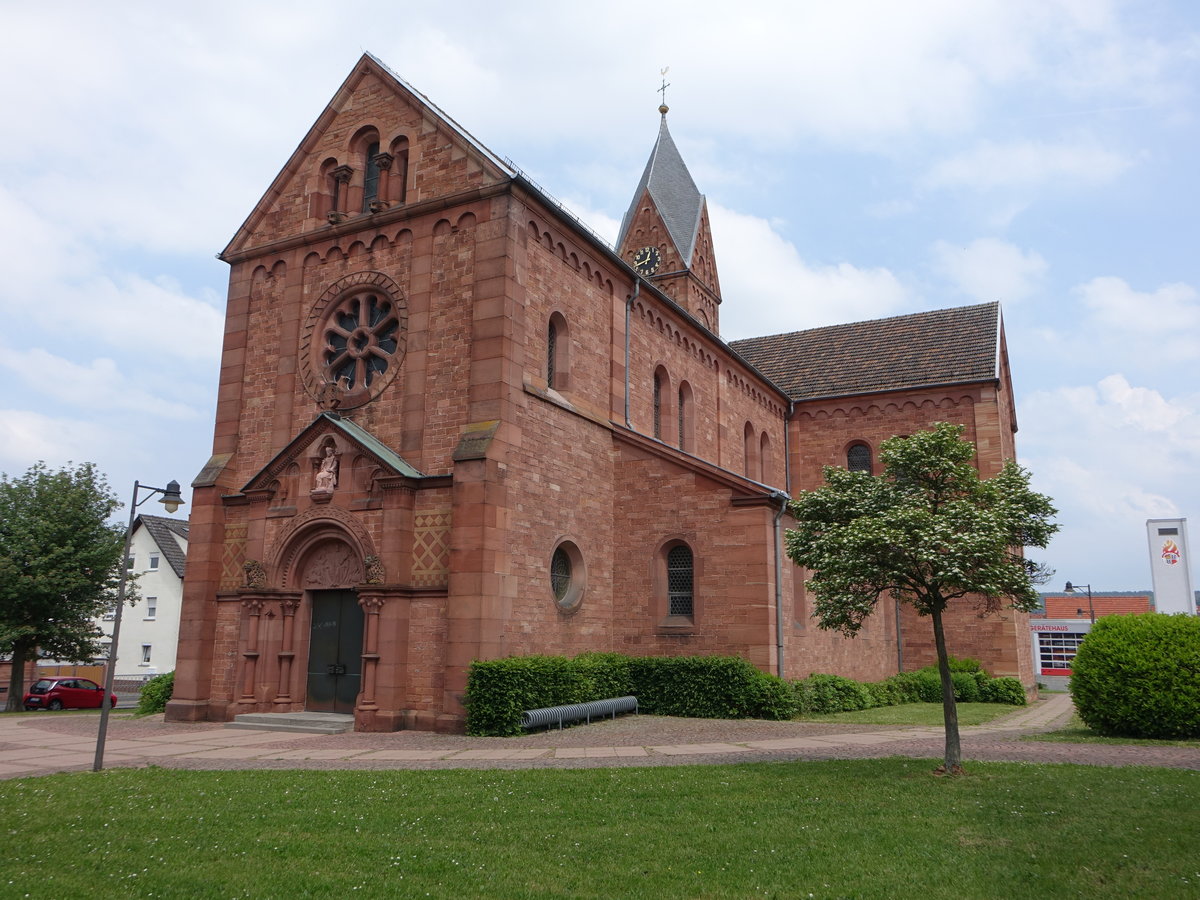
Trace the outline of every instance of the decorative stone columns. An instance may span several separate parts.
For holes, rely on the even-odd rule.
[[[295,616],[301,602],[301,594],[280,597],[280,607],[282,615],[282,637],[280,649],[278,652],[279,674],[277,693],[273,703],[279,706],[289,706],[295,702],[291,694],[293,664],[295,656]]]
[[[359,701],[359,709],[374,710],[378,708],[376,696],[378,669],[380,657],[379,648],[379,627],[380,613],[387,599],[384,593],[378,586],[368,585],[358,588],[358,601],[365,614],[362,660],[362,684]]]

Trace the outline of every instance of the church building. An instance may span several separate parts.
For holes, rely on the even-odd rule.
[[[720,336],[721,288],[706,204],[670,135],[665,106],[653,150],[613,249],[510,163],[494,154],[370,54],[363,56],[221,255],[231,270],[212,459],[195,479],[175,685],[168,719],[224,721],[244,712],[352,712],[357,730],[462,730],[467,669],[474,659],[611,650],[636,655],[735,654],[789,679],[827,671],[868,681],[934,660],[930,623],[886,601],[855,640],[817,629],[800,572],[782,552],[788,497],[819,485],[827,463],[873,472],[880,441],[943,421],[964,424],[985,477],[1013,456],[1016,425],[1000,307],[987,304],[725,343]],[[982,617],[966,602],[946,617],[950,651],[1034,686],[1027,618],[1013,611]]]

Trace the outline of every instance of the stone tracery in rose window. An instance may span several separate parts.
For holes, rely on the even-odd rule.
[[[341,279],[329,288],[312,308],[302,338],[300,360],[305,386],[322,408],[333,410],[358,407],[376,397],[396,377],[404,356],[407,322],[407,311],[403,296],[393,281],[382,273],[362,272]]]
[[[325,345],[323,356],[324,368],[328,381],[335,383],[348,393],[369,389],[374,381],[386,372],[398,347],[399,322],[392,304],[387,299],[376,293],[366,293],[349,297],[336,307],[326,321],[322,335]]]

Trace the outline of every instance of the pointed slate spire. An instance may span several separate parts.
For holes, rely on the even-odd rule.
[[[658,137],[634,195],[633,200],[623,219],[616,246],[622,247],[635,216],[644,191],[648,190],[651,198],[667,228],[671,239],[685,264],[692,259],[702,212],[704,208],[704,199],[688,170],[669,132],[666,116],[666,105],[658,107],[662,115]]]

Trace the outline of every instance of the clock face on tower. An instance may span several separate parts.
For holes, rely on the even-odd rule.
[[[633,259],[633,266],[640,275],[648,277],[654,274],[658,269],[661,262],[661,256],[659,251],[656,247],[646,246],[635,252]]]

